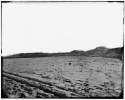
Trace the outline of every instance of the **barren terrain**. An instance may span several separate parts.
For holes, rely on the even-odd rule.
[[[2,87],[4,91],[9,98],[65,98],[72,97],[76,98],[89,97],[119,97],[122,91],[123,85],[123,77],[122,79],[123,73],[122,69],[123,63],[118,59],[108,58],[96,57],[92,57],[72,56],[64,56],[60,57],[54,57],[32,58],[19,58],[7,59],[3,59],[3,65],[2,70],[3,68],[2,79]]]

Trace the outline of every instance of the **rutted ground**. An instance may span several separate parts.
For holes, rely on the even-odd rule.
[[[3,89],[6,90],[6,94],[10,97],[15,98],[25,97],[30,98],[36,98],[40,97],[47,98],[51,98],[72,97],[118,97],[120,94],[122,90],[123,85],[122,80],[122,61],[121,61],[117,59],[108,58],[94,57],[70,57],[66,56],[68,57],[54,57],[34,58],[24,58],[8,59],[4,59],[3,62]]]

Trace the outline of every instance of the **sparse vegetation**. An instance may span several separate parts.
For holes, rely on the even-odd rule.
[[[3,59],[2,87],[3,91],[4,89],[9,98],[76,98],[97,97],[119,97],[122,92],[122,90],[121,86],[123,85],[122,80],[122,66],[123,66],[122,62],[118,59],[107,58],[97,57],[87,57],[77,56],[79,57],[74,56],[70,57],[71,56],[60,56],[62,57],[57,57],[33,58],[27,58]]]

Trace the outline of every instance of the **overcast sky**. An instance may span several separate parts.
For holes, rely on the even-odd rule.
[[[105,46],[109,48],[112,48],[119,47],[123,46],[123,4],[121,3],[115,3],[99,2],[93,3],[95,2],[68,2],[62,3],[58,2],[58,3],[51,2],[49,3],[2,3],[2,55],[6,55],[18,53],[31,52],[68,52],[74,50],[88,50],[93,49],[99,46]]]

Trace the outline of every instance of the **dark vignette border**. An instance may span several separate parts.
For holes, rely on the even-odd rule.
[[[124,97],[123,98],[124,90],[124,19],[125,15],[124,17],[125,13],[125,10],[124,12],[125,7],[124,3],[125,3],[124,1],[1,1],[1,98],[8,98],[8,97],[2,87],[3,83],[2,85],[3,79],[2,80],[3,74],[2,76],[3,68],[3,61],[4,59],[2,55],[2,3],[59,3],[74,2],[105,2],[112,3],[116,2],[119,3],[123,3],[124,7],[123,5],[123,61],[122,59],[123,63],[122,69],[123,71],[122,75],[123,77],[123,81],[122,79],[123,85],[123,90],[120,96],[118,97],[91,97],[85,98],[87,97],[83,98],[52,98],[55,99],[123,99]],[[47,98],[42,98],[45,99]]]

